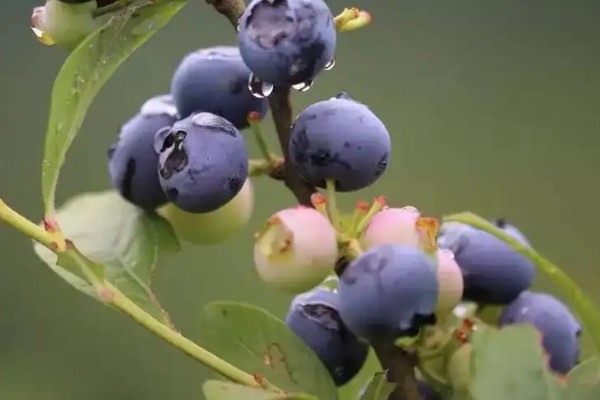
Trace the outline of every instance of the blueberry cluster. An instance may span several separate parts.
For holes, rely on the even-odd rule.
[[[270,253],[271,265],[263,258],[257,265],[263,279],[270,284],[293,278],[296,285],[278,286],[291,292],[313,287],[295,296],[286,319],[288,325],[321,358],[338,386],[347,383],[359,372],[365,361],[369,345],[418,336],[426,326],[439,327],[453,315],[457,317],[467,304],[475,304],[481,307],[500,307],[500,313],[491,323],[499,328],[509,325],[526,324],[534,326],[541,335],[541,344],[548,357],[548,369],[559,375],[567,374],[579,361],[579,339],[582,327],[565,304],[551,294],[530,291],[535,271],[531,262],[496,237],[467,225],[452,223],[443,224],[438,232],[435,219],[424,218],[415,207],[391,208],[385,207],[371,217],[359,240],[364,252],[349,262],[337,278],[327,275],[333,273],[339,255],[335,245],[324,239],[335,234],[335,228],[319,226],[314,222],[323,216],[314,209],[295,208],[281,211],[274,217],[284,226],[277,237],[287,237],[287,246],[276,254]],[[518,229],[502,220],[496,220],[495,225],[529,247],[529,242]],[[438,399],[436,390],[423,380],[418,386],[424,399]],[[278,277],[264,273],[271,269],[277,269]],[[461,329],[454,331],[462,347]],[[313,258],[316,254],[322,255],[316,268]],[[261,254],[260,237],[254,254]],[[320,199],[314,203],[317,209],[324,200]],[[304,279],[305,286],[298,286],[299,279]],[[318,270],[322,281],[313,275]],[[287,214],[284,219],[276,218],[283,213]]]
[[[259,278],[269,286],[294,295],[285,323],[318,355],[338,387],[347,383],[363,368],[370,347],[418,336],[427,327],[439,327],[467,303],[502,309],[494,324],[498,327],[517,324],[532,324],[540,333],[551,371],[564,375],[578,363],[581,327],[566,305],[549,294],[531,292],[536,267],[526,258],[493,235],[464,224],[447,223],[439,227],[436,219],[424,217],[415,207],[387,207],[383,198],[378,198],[370,205],[360,201],[353,216],[340,215],[331,193],[357,191],[370,186],[383,176],[391,161],[391,137],[385,125],[369,107],[343,92],[311,105],[298,114],[290,128],[286,162],[294,168],[309,187],[327,189],[328,197],[315,193],[311,199],[313,207],[299,206],[280,210],[272,215],[254,237],[254,263]],[[253,196],[249,176],[250,166],[245,138],[241,131],[249,127],[249,115],[264,117],[269,111],[268,97],[275,85],[307,90],[322,70],[330,69],[334,62],[337,29],[331,12],[322,0],[252,0],[239,20],[238,46],[216,46],[186,54],[173,75],[169,94],[161,94],[147,100],[136,114],[122,126],[117,142],[109,149],[109,171],[112,183],[124,199],[146,210],[157,211],[170,221],[180,237],[192,243],[213,243],[223,240],[247,223],[252,212]],[[528,247],[528,239],[515,227],[499,219],[496,226]],[[422,396],[430,400],[439,398],[436,389],[421,380],[418,388]]]
[[[146,210],[156,210],[169,220],[182,238],[192,243],[207,244],[222,241],[247,223],[253,208],[252,186],[249,179],[249,162],[245,138],[240,131],[248,127],[248,115],[252,113],[262,118],[268,113],[268,100],[252,95],[248,86],[251,72],[243,61],[238,46],[216,46],[191,52],[183,58],[173,75],[170,93],[157,95],[147,100],[135,115],[122,125],[117,141],[109,150],[109,171],[112,184],[126,200]]]

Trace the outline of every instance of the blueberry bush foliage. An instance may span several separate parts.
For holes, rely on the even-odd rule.
[[[409,205],[387,204],[383,195],[370,202],[358,201],[352,213],[336,207],[336,192],[356,192],[374,183],[386,170],[392,151],[387,127],[366,105],[342,91],[310,106],[294,117],[289,96],[307,90],[317,76],[324,78],[333,65],[338,34],[367,26],[372,19],[367,12],[348,7],[334,15],[322,0],[254,0],[246,7],[242,0],[206,0],[207,4],[228,20],[239,46],[216,46],[190,52],[174,72],[170,93],[153,96],[122,126],[114,145],[108,151],[108,170],[114,189],[79,195],[57,209],[54,199],[61,166],[96,94],[126,58],[185,7],[187,0],[48,0],[32,11],[32,30],[41,44],[61,46],[70,52],[53,85],[42,167],[42,195],[45,207],[43,223],[32,223],[0,200],[0,219],[33,239],[35,252],[54,272],[78,290],[121,312],[214,372],[216,377],[202,384],[206,400],[246,399],[251,400],[387,400],[596,400],[600,398],[600,359],[580,354],[579,336],[585,331],[600,352],[600,314],[566,274],[535,251],[523,233],[505,220],[487,220],[467,211],[432,219]],[[255,306],[232,302],[207,303],[197,344],[180,333],[152,292],[151,278],[157,266],[187,243],[206,245],[222,242],[249,222],[253,208],[252,180],[262,175],[280,181],[295,194],[299,206],[277,211],[254,234],[254,262],[257,274],[267,287],[295,295],[284,321]],[[281,144],[281,155],[268,148],[260,129],[269,113]],[[530,290],[536,274],[548,274],[562,292],[555,295]],[[256,140],[261,156],[249,159],[246,140]],[[363,389],[348,392],[349,385]]]

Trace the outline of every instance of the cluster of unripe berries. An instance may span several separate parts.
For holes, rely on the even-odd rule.
[[[315,351],[339,386],[353,378],[365,362],[370,343],[415,336],[423,327],[444,319],[463,302],[504,307],[497,325],[528,323],[540,330],[551,370],[564,375],[578,362],[580,326],[567,307],[552,295],[529,292],[536,271],[533,264],[499,239],[483,231],[453,222],[438,228],[436,219],[424,218],[415,207],[389,208],[378,198],[371,206],[360,202],[354,215],[339,222],[322,195],[313,195],[313,208],[301,206],[276,212],[255,236],[254,261],[259,277],[271,287],[296,295],[286,318],[287,325]],[[295,86],[299,91],[311,86],[318,74],[333,64],[337,33],[331,12],[322,0],[290,0],[283,2],[253,0],[239,21],[238,47],[218,46],[188,53],[173,75],[170,93],[150,98],[122,128],[117,142],[109,151],[109,170],[113,185],[125,199],[144,209],[159,212],[169,220],[181,238],[194,243],[221,242],[247,223],[252,212],[253,197],[244,129],[269,113],[268,95],[274,85]],[[384,123],[366,106],[342,92],[332,98],[315,103],[300,113],[291,127],[289,157],[303,179],[315,187],[344,192],[357,191],[374,183],[387,169],[391,154],[391,140]],[[35,14],[40,26],[56,28],[52,15],[78,15],[73,7],[97,7],[96,2],[50,0]],[[511,225],[496,220],[497,227],[529,246],[525,236]],[[333,280],[334,290],[323,283]]]

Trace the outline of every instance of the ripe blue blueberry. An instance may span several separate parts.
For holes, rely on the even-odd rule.
[[[155,134],[162,129],[169,128],[175,123],[178,117],[170,95],[161,95],[149,99],[141,108],[140,112],[122,126],[117,143],[109,149],[109,171],[112,184],[126,200],[144,209],[153,209],[167,202],[167,199],[160,185],[157,171],[158,157],[153,148]]]
[[[492,221],[495,226],[501,229],[506,233],[525,244],[530,246],[529,240],[527,238],[515,225],[509,224],[505,219],[500,218]]]
[[[554,296],[543,293],[535,293],[527,291],[523,293],[503,310],[499,320],[499,326],[518,324],[531,324],[542,334],[542,344],[549,357],[549,367],[557,373],[565,374],[575,366],[578,362],[580,348],[578,339],[581,333],[581,326],[567,306]]]
[[[304,179],[315,186],[324,187],[326,178],[335,181],[337,190],[341,192],[356,191],[373,184],[387,169],[391,153],[391,140],[385,125],[368,107],[351,99],[347,94],[342,92],[333,98],[313,104],[304,110],[293,123],[289,146],[291,160],[298,168],[300,173]]]
[[[159,155],[159,177],[160,183],[168,199],[181,209],[189,212],[204,213],[213,211],[223,206],[235,197],[241,189],[248,176],[248,158],[246,145],[242,134],[226,119],[210,113],[197,113],[175,123],[172,129],[166,129],[158,132],[155,137],[154,148]]]
[[[501,305],[510,303],[522,292],[528,289],[532,283],[535,276],[535,266],[526,258],[511,248],[508,244],[486,232],[467,225],[456,223],[448,223],[441,226],[438,243],[440,247],[449,249],[454,253],[454,257],[462,272],[464,283],[463,299],[479,303]],[[522,234],[516,234],[515,230],[502,228],[506,233],[527,244]]]
[[[431,385],[424,381],[420,380],[417,381],[418,386],[418,390],[420,395],[423,400],[442,400],[441,396]]]
[[[368,345],[360,340],[351,332],[346,327],[340,317],[338,311],[339,298],[337,294],[327,289],[318,288],[309,292],[296,296],[293,301],[285,321],[289,328],[307,344],[317,355],[330,373],[336,385],[341,386],[351,380],[360,370],[364,364],[368,353]]]
[[[309,82],[333,60],[336,44],[336,30],[332,14],[325,2],[321,0],[253,0],[248,6],[240,19],[239,26],[239,43],[241,54],[246,64],[259,79],[274,85],[292,85]]]
[[[438,283],[436,275],[434,261],[419,249],[413,246],[388,244],[373,247],[349,264],[341,276],[338,288],[340,299],[340,315],[348,327],[356,334],[369,340],[388,339],[416,335],[423,324],[435,322],[434,313],[438,299]]]
[[[239,49],[231,46],[215,46],[190,53],[183,59],[173,75],[171,86],[171,92],[178,110],[182,117],[186,117],[193,113],[200,112],[209,112],[220,116],[228,120],[239,129],[243,129],[248,126],[247,117],[250,112],[258,112],[262,118],[266,115],[268,108],[268,99],[254,97],[248,88],[248,82],[251,72],[242,60]]]

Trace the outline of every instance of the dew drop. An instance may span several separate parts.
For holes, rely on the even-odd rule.
[[[251,73],[248,82],[248,88],[251,94],[257,98],[264,98],[269,96],[273,91],[273,86],[271,83],[263,81],[259,78],[253,73]]]
[[[332,70],[334,67],[336,63],[335,58],[333,58],[324,66],[324,70],[327,71]]]
[[[238,20],[237,24],[235,29],[237,30],[235,31],[239,33],[240,32],[241,24],[241,20]]]
[[[292,88],[300,92],[305,92],[309,90],[313,85],[313,81],[312,80],[308,80],[294,85],[292,85]]]

